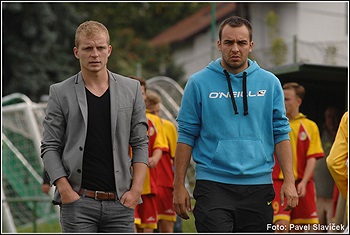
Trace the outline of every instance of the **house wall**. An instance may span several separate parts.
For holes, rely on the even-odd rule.
[[[214,60],[222,55],[218,53],[216,41],[217,37],[214,42],[211,38],[211,33],[210,29],[204,32],[197,36],[194,40],[182,43],[178,45],[173,55],[177,64],[183,66],[185,71],[185,75],[180,83],[187,81],[190,75],[202,69],[209,64],[212,59],[212,52],[214,48]]]
[[[348,21],[347,16],[348,8],[348,2],[296,2],[294,3],[251,3],[249,8],[250,10],[251,21],[254,32],[253,39],[255,43],[252,55],[263,67],[273,67],[273,56],[269,50],[271,43],[270,32],[265,22],[267,13],[272,10],[277,14],[279,22],[279,36],[282,37],[288,48],[283,64],[300,63],[304,63],[346,66],[348,63]],[[337,48],[335,54],[327,54],[327,51],[333,47]]]
[[[298,32],[300,40],[313,41],[333,41],[339,39],[346,40],[348,32],[347,29],[347,20],[348,2],[321,2],[317,3],[309,2],[301,2],[297,5],[299,25]]]
[[[300,2],[298,5],[298,39],[303,42],[298,48],[298,59],[306,59],[314,64],[326,64],[347,66],[348,62],[348,39],[347,41],[348,33],[348,21],[347,16],[348,6],[348,2],[324,2],[314,3],[310,2],[306,3]],[[327,54],[327,50],[332,47],[336,47],[336,55],[334,56]]]
[[[267,68],[276,66],[273,62],[273,56],[270,51],[271,43],[270,33],[265,21],[267,13],[272,10],[278,15],[279,23],[279,34],[283,39],[287,46],[287,52],[284,58],[286,60],[281,64],[301,63],[305,63],[327,65],[348,66],[348,2],[342,2],[275,2],[249,3],[249,9],[250,21],[253,27],[253,34],[254,48],[251,57],[257,61],[261,67]],[[213,59],[220,57],[216,44],[217,36],[217,32],[215,42],[211,38],[211,31],[210,26],[206,31],[174,47],[174,56],[176,63],[183,66],[185,70],[185,75],[181,81],[185,83],[191,74],[203,68]],[[336,47],[335,55],[326,54],[327,48]],[[216,27],[216,32],[218,31],[219,21]],[[213,58],[212,53],[213,47],[215,48]],[[293,44],[296,37],[297,43]]]

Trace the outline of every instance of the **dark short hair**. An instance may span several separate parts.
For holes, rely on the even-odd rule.
[[[219,30],[219,39],[221,42],[222,31],[224,27],[224,26],[228,25],[232,27],[237,27],[246,26],[249,32],[249,38],[251,42],[252,40],[252,27],[250,23],[247,19],[237,16],[231,16],[223,21],[220,25]]]
[[[146,92],[146,80],[140,77],[132,75],[128,76],[128,77],[136,80],[139,81],[141,86],[144,86]]]

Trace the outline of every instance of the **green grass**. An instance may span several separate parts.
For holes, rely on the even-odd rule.
[[[61,233],[61,229],[59,221],[59,219],[57,218],[45,223],[37,223],[36,226],[36,230],[35,232],[34,225],[29,225],[25,227],[17,228],[17,232],[20,233]]]
[[[191,219],[186,220],[182,220],[182,232],[185,233],[196,233],[196,231],[194,219],[193,213],[189,212],[191,213],[188,213],[188,214],[190,218]]]
[[[31,226],[24,228],[17,228],[17,232],[20,233],[61,233],[61,229],[59,221],[58,220],[49,224],[37,224],[37,228],[35,232],[33,229],[33,226]],[[182,232],[185,233],[196,233],[196,231],[194,223],[194,218],[192,213],[188,213],[190,218],[191,219],[186,220],[182,220]],[[5,231],[4,231],[2,232],[7,232]]]
[[[192,212],[188,212],[190,219],[186,220],[182,219],[182,227],[183,233],[197,233],[195,226],[195,221],[194,216]],[[195,204],[195,201],[192,197],[191,202],[191,204],[192,208],[193,208]]]
[[[34,231],[34,226],[29,224],[28,226],[20,228],[17,228],[17,232],[20,233],[61,233],[61,229],[60,225],[59,220],[57,217],[56,219],[54,219],[48,223],[37,223],[36,226],[36,231]],[[186,220],[182,219],[182,232],[185,233],[197,233],[196,231],[195,224],[195,220],[192,212],[188,212],[190,219]],[[192,208],[194,205],[194,200],[192,200]],[[5,232],[7,231],[2,231]]]

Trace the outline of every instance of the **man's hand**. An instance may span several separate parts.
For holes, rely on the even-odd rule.
[[[186,220],[190,218],[187,213],[187,211],[190,212],[192,212],[190,197],[190,196],[187,190],[184,185],[174,185],[174,197],[173,202],[175,211],[181,218]]]
[[[121,197],[120,202],[125,206],[133,209],[137,206],[139,198],[141,197],[140,193],[135,192],[131,190],[129,191],[128,191]]]
[[[296,190],[295,183],[290,183],[284,182],[281,188],[280,196],[281,198],[281,206],[284,206],[285,202],[285,198],[287,198],[287,205],[284,209],[284,211],[288,211],[293,209],[294,208],[298,205],[298,194]]]
[[[51,187],[50,184],[45,184],[47,183],[41,185],[41,187],[42,191],[46,194],[49,194],[49,191]]]
[[[68,181],[66,177],[61,177],[55,182],[61,197],[62,204],[65,204],[73,202],[79,199],[80,197],[77,192],[75,192]]]

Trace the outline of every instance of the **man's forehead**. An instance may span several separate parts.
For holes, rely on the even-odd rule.
[[[104,46],[108,45],[107,42],[106,38],[89,38],[85,37],[87,38],[82,38],[80,41],[81,45],[91,45],[95,46],[96,45],[100,46]]]
[[[232,27],[228,25],[227,25],[223,28],[222,35],[223,37],[227,37],[232,35],[232,34],[236,35],[240,35],[242,37],[248,37],[249,39],[249,33],[248,29],[244,26],[234,27]]]

